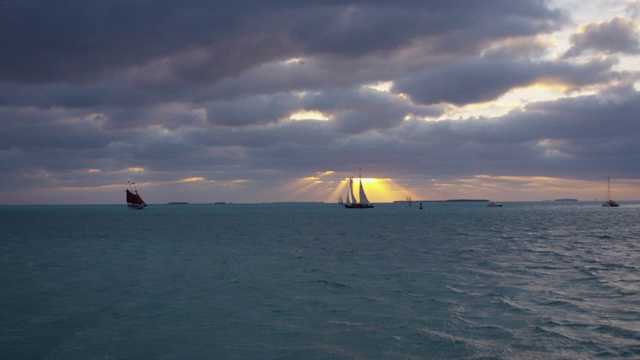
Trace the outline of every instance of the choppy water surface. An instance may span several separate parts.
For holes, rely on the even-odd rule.
[[[549,203],[507,203],[501,208],[488,208],[482,203],[426,203],[423,210],[403,204],[382,204],[373,209],[351,210],[331,204],[189,205],[152,205],[142,211],[129,211],[123,206],[74,206],[0,207],[0,358],[7,359],[444,359],[507,359],[640,358],[640,204],[624,202],[620,208],[603,208],[594,203]]]

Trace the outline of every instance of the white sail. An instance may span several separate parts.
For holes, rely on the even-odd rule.
[[[349,190],[351,198],[351,203],[353,204],[357,204],[358,202],[353,191],[353,178],[350,178]]]
[[[344,203],[346,205],[351,205],[352,203],[351,197],[352,195],[352,189],[351,185],[352,181],[350,178],[349,182],[349,186],[347,190],[346,199]]]
[[[367,198],[364,190],[363,185],[362,179],[360,179],[359,195],[361,204],[368,204],[369,202]]]

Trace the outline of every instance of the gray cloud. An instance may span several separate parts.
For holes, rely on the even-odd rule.
[[[640,53],[640,23],[634,19],[617,17],[608,22],[587,24],[578,32],[572,35],[570,39],[572,46],[563,56],[568,58],[577,56],[588,50],[593,50],[610,54],[619,53],[636,54]]]
[[[280,2],[246,1],[224,2],[160,0],[154,2],[117,0],[111,1],[89,0],[84,2],[58,1],[2,2],[0,32],[15,36],[5,36],[0,41],[2,48],[10,50],[0,61],[0,78],[11,81],[92,81],[127,68],[144,66],[162,60],[171,74],[191,81],[214,80],[234,75],[263,63],[293,55],[321,53],[352,57],[389,52],[406,46],[416,39],[430,36],[434,51],[466,52],[479,47],[469,45],[502,37],[527,35],[556,29],[564,15],[547,9],[541,1],[515,5],[508,1],[495,1],[485,4],[466,4],[461,12],[459,4],[443,1],[423,3],[414,1],[384,2],[336,2],[332,1]]]
[[[30,188],[88,188],[125,183],[127,178],[170,186],[185,178],[203,178],[207,185],[236,180],[241,184],[278,183],[322,171],[353,172],[357,166],[378,177],[463,177],[477,174],[532,175],[595,178],[612,169],[631,177],[639,174],[631,167],[637,152],[638,127],[631,114],[638,113],[638,95],[630,81],[638,74],[616,70],[614,59],[585,61],[551,60],[542,37],[569,25],[567,13],[549,8],[546,1],[453,2],[449,1],[241,1],[229,2],[158,0],[80,1],[0,1],[0,32],[9,36],[0,37],[0,174],[0,195]],[[435,121],[415,120],[443,117],[447,104],[466,105],[493,100],[513,89],[543,81],[562,84],[571,91],[590,87],[597,94],[537,103],[499,117]],[[637,50],[630,21],[619,19],[589,28],[573,38],[572,57],[587,50],[631,53]],[[326,119],[288,120],[293,112],[320,111]],[[605,34],[618,34],[617,45],[603,42]]]
[[[497,98],[513,88],[526,86],[539,81],[557,82],[575,88],[605,81],[615,75],[609,72],[613,64],[612,60],[602,61],[595,61],[582,65],[575,65],[559,62],[519,60],[501,57],[483,57],[474,59],[466,59],[462,61],[442,66],[432,71],[427,71],[396,81],[393,90],[400,93],[406,93],[415,101],[425,104],[436,104],[442,102],[463,105],[489,101]]]

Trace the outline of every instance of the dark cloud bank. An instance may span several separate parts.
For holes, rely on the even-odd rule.
[[[638,146],[640,97],[632,85],[638,74],[617,70],[617,55],[638,53],[638,25],[634,19],[616,18],[606,23],[587,25],[570,38],[571,46],[559,60],[550,58],[538,38],[574,26],[570,15],[543,1],[228,1],[115,1],[0,1],[0,83],[0,193],[15,194],[27,189],[86,188],[124,184],[128,177],[145,177],[139,181],[160,183],[200,177],[214,186],[238,180],[253,184],[280,182],[326,171],[354,173],[362,166],[373,177],[434,178],[470,177],[477,174],[597,179],[610,175],[623,178],[638,178]],[[598,89],[592,94],[534,103],[501,116],[429,121],[443,116],[451,105],[462,106],[492,101],[511,90],[538,83],[562,85],[568,92],[591,88]],[[308,119],[289,121],[290,114],[309,110]],[[390,84],[388,91],[379,91],[366,85]],[[3,202],[16,202],[8,194]],[[132,170],[144,168],[143,175]]]

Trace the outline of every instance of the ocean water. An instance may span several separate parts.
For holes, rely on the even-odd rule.
[[[603,208],[594,202],[540,203],[507,203],[501,208],[487,208],[484,203],[424,203],[424,209],[404,204],[381,204],[372,209],[346,209],[334,204],[151,205],[142,211],[130,211],[123,205],[87,206],[0,206],[0,359],[553,359],[640,358],[640,203],[622,203],[620,208]]]

